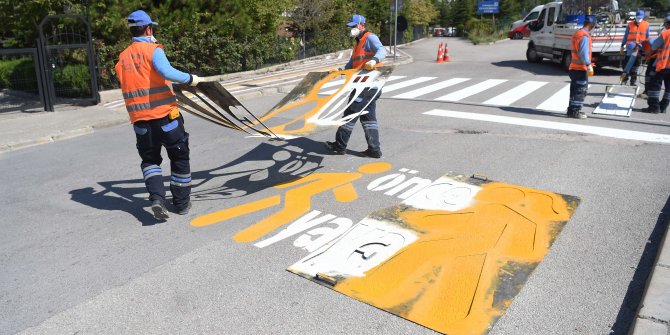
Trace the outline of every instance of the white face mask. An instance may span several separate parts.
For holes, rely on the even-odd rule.
[[[149,37],[151,42],[154,43],[158,42],[157,41],[157,40],[153,35],[149,35],[151,36],[147,36]]]
[[[360,34],[360,30],[358,28],[354,27],[355,28],[352,28],[350,32],[350,36],[354,38],[358,36]]]
[[[641,18],[637,18],[634,20],[638,23],[640,23],[642,19]]]

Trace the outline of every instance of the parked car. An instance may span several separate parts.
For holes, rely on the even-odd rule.
[[[538,18],[540,13],[544,6],[543,5],[539,5],[532,9],[523,19],[513,22],[510,30],[511,30],[520,26],[521,26],[526,23],[537,19]]]
[[[530,30],[528,27],[530,22],[527,22],[522,25],[512,29],[508,32],[508,37],[511,39],[521,39],[524,37],[530,37]]]
[[[454,27],[448,27],[447,29],[446,27],[446,32],[445,36],[452,37],[456,36],[456,28]]]
[[[445,28],[434,28],[433,33],[433,37],[445,37],[447,32]]]

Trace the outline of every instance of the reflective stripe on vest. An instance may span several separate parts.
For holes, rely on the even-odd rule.
[[[663,39],[663,48],[659,51],[659,55],[657,59],[656,66],[656,71],[659,72],[665,69],[670,68],[670,30],[665,29],[667,30],[663,31],[659,37]]]
[[[579,46],[581,41],[584,36],[586,36],[588,40],[588,55],[590,60],[592,56],[592,42],[590,36],[585,30],[581,29],[573,34],[571,44],[572,45],[571,52],[571,62],[568,70],[580,70],[585,71],[587,70],[587,66],[581,58],[579,54]]]
[[[169,87],[169,82],[160,75],[153,66],[152,57],[155,50],[162,45],[146,42],[134,42],[122,52],[115,67],[129,116],[132,123],[139,121],[156,119],[164,117],[177,108],[176,97]]]
[[[626,44],[632,42],[639,43],[641,41],[646,39],[646,35],[648,28],[648,23],[645,21],[640,21],[639,26],[635,24],[635,20],[628,23],[628,32]]]
[[[352,68],[357,69],[362,69],[365,63],[373,58],[376,52],[369,51],[365,51],[364,47],[370,32],[365,32],[364,34],[353,48],[352,61]]]

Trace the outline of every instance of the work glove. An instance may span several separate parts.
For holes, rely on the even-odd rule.
[[[190,86],[195,86],[202,81],[202,78],[196,75],[191,74],[191,81]]]
[[[587,75],[589,76],[593,76],[594,74],[594,70],[592,65],[588,65],[587,68]]]
[[[375,66],[377,63],[377,61],[373,60],[369,60],[371,61],[366,62],[364,66],[364,69],[367,70],[373,70]]]
[[[620,54],[623,55],[625,54],[625,46],[622,46],[620,50]]]

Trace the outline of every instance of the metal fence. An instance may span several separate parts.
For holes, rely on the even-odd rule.
[[[0,49],[0,112],[19,111],[39,111],[43,110],[45,106],[44,97],[44,91],[42,74],[39,70],[41,66],[37,48],[26,48],[24,49]]]
[[[98,104],[99,98],[93,48],[91,43],[90,26],[83,17],[72,15],[45,16],[40,25],[40,38],[36,41],[37,48],[13,49],[0,49],[0,112],[23,111],[53,111],[57,105],[79,105]]]

